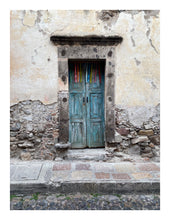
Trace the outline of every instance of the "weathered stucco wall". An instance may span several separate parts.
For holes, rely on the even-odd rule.
[[[36,12],[12,11],[11,14],[11,104],[17,103],[19,101],[31,99],[34,100],[40,100],[46,103],[51,103],[56,102],[57,98],[57,86],[58,82],[57,77],[58,72],[57,55],[57,48],[50,44],[49,34],[44,33],[39,24],[41,17],[41,12]],[[42,22],[44,22],[44,26],[48,24],[43,15]]]
[[[76,35],[80,36],[89,35],[95,35],[114,36],[115,34],[123,37],[123,43],[116,48],[116,75],[115,104],[126,106],[156,106],[159,102],[159,11],[95,11],[91,10],[77,11],[62,11],[11,11],[11,105],[15,104],[19,101],[31,99],[34,100],[39,100],[46,104],[52,103],[57,101],[58,83],[58,73],[57,48],[50,41],[50,35]]]
[[[102,58],[106,59],[106,66],[105,77],[114,76],[106,80],[105,88],[109,89],[110,93],[105,89],[105,98],[110,105],[105,105],[105,112],[108,117],[111,141],[105,146],[109,156],[117,156],[126,159],[121,154],[122,152],[128,154],[151,158],[155,157],[159,161],[160,129],[160,102],[159,97],[160,75],[159,58],[160,60],[159,43],[159,11],[142,11],[144,10],[130,11],[125,10],[117,11],[113,10],[105,11],[81,10],[73,11],[28,11],[11,11],[11,66],[11,86],[11,108],[10,129],[11,157],[17,157],[24,160],[35,159],[55,159],[58,153],[56,146],[60,147],[63,133],[60,125],[61,118],[70,119],[64,116],[68,114],[68,108],[61,108],[61,102],[68,107],[68,65],[65,53],[60,56],[62,51],[50,41],[50,37],[55,35],[66,36],[120,36],[124,39],[121,44],[114,46],[114,55],[107,60],[105,53]],[[87,45],[83,52],[83,47],[78,47],[84,55],[80,57],[76,54],[75,46],[71,46],[72,57],[76,58],[87,57],[87,50],[90,58],[94,56],[94,48]],[[105,46],[99,52],[106,53]],[[107,126],[105,126],[105,135],[107,132]],[[68,125],[63,123],[64,126],[68,129]],[[111,64],[114,64],[112,69],[110,69]],[[63,109],[67,110],[65,115]],[[69,49],[66,45],[65,50]],[[113,96],[114,101],[111,102]]]

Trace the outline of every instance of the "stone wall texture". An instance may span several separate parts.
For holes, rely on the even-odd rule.
[[[23,160],[36,159],[46,159],[51,160],[55,159],[56,155],[56,151],[54,146],[58,141],[58,112],[57,103],[46,105],[39,101],[34,101],[28,100],[26,101],[22,101],[17,104],[12,106],[10,110],[10,116],[11,114],[10,123],[10,147],[11,157],[19,158]]]
[[[111,157],[119,152],[124,152],[128,154],[137,154],[147,157],[159,157],[160,135],[160,70],[159,31],[160,13],[156,10],[78,10],[41,10],[37,11],[29,10],[17,10],[10,13],[10,46],[11,50],[10,65],[10,90],[11,116],[10,121],[11,157],[17,157],[23,159],[55,159],[56,153],[54,146],[58,141],[59,128],[58,121],[58,94],[61,88],[65,89],[65,85],[58,75],[58,48],[50,41],[50,37],[54,35],[69,36],[86,36],[90,35],[101,36],[113,36],[117,35],[123,37],[123,42],[115,47],[115,56],[113,61],[115,64],[115,72],[114,105],[107,111],[114,111],[115,123],[115,141],[110,148],[107,149]]]

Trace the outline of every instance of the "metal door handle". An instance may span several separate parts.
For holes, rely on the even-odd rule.
[[[83,97],[83,104],[85,104],[85,97]]]
[[[88,104],[88,98],[87,96],[86,101]]]

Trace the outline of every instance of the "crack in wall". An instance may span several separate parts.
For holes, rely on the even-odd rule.
[[[35,58],[38,54],[37,50],[35,48],[34,51],[34,55],[31,56],[31,60],[32,64],[34,64],[35,65],[36,64],[35,59]]]
[[[134,40],[132,36],[131,37],[132,46],[135,47],[136,45]]]
[[[150,16],[145,14],[144,17],[146,21],[147,31],[146,32],[146,36],[149,41],[149,42],[151,46],[158,55],[158,52],[155,46],[153,45],[152,40],[149,35],[150,35],[151,30],[149,26],[150,22],[151,24],[150,17],[151,16],[152,16],[151,14]],[[157,17],[157,13],[155,16]]]
[[[153,49],[154,49],[157,54],[158,54],[158,52],[153,44],[151,39],[149,39],[150,44]]]

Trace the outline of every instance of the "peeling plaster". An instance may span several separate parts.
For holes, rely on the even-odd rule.
[[[159,101],[159,11],[127,10],[102,10],[104,11],[96,10],[59,10],[21,11],[11,11],[11,101],[11,105],[21,100],[32,99],[39,99],[43,102],[48,103],[55,102],[57,98],[58,87],[60,83],[63,89],[67,87],[68,79],[66,85],[62,80],[58,79],[58,48],[51,44],[50,39],[50,35],[75,36],[97,35],[110,36],[119,35],[124,39],[121,45],[117,46],[116,50],[115,69],[115,76],[116,80],[115,89],[115,104],[119,104],[133,106],[137,105],[142,106],[147,102],[148,105],[156,105]],[[149,77],[153,79],[150,83],[145,79]]]
[[[26,12],[23,19],[23,25],[30,27],[34,26],[35,25],[36,17],[37,16],[36,13],[32,13],[31,11],[26,11]]]
[[[103,11],[97,12],[97,17],[102,21],[105,23],[107,23],[107,25],[105,28],[105,29],[109,29],[108,28],[107,26],[113,26],[111,25],[113,25],[117,22],[119,15],[120,11],[118,10],[101,10]]]

